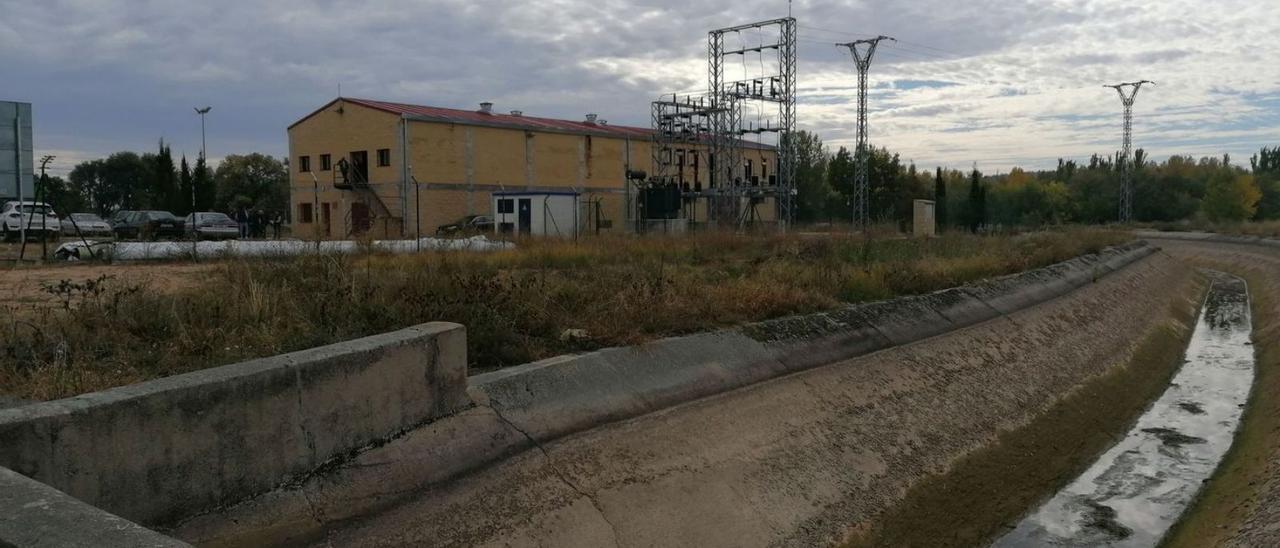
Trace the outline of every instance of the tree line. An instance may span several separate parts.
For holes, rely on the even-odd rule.
[[[213,170],[208,167],[203,157],[198,157],[192,166],[184,156],[175,164],[169,145],[161,141],[156,152],[142,153],[124,151],[77,164],[66,178],[48,177],[42,181],[44,200],[61,212],[93,212],[105,216],[117,210],[165,210],[182,217],[193,211],[214,211],[231,212],[241,208],[288,213],[289,188],[287,163],[264,154],[228,155]]]
[[[912,219],[914,199],[935,200],[935,214],[939,227],[973,230],[1040,226],[1067,223],[1103,224],[1117,221],[1121,177],[1118,156],[1094,156],[1086,163],[1060,159],[1055,169],[1032,171],[1015,168],[1006,174],[986,175],[977,170],[921,170],[885,148],[870,147],[868,162],[868,206],[873,222],[895,224],[905,229]],[[1161,163],[1150,162],[1141,148],[1134,155],[1134,220],[1140,222],[1174,222],[1197,219],[1219,222],[1280,219],[1280,147],[1262,148],[1245,166],[1233,163],[1229,156],[1198,158],[1176,155]],[[800,130],[796,135],[797,165],[797,219],[802,222],[847,222],[851,220],[855,159],[852,151],[842,146],[832,154],[817,135]]]

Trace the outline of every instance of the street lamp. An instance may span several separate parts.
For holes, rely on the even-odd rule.
[[[202,108],[194,107],[195,112],[200,115],[201,121],[201,128],[202,144],[200,157],[205,163],[205,167],[207,170],[206,130],[205,132],[205,115],[211,110],[212,106],[207,106]],[[192,214],[194,224],[195,214],[197,208],[196,197],[196,189],[194,183],[191,186]]]

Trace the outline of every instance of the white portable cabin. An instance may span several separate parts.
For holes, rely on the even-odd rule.
[[[580,195],[576,192],[562,192],[513,191],[492,193],[492,207],[495,233],[500,234],[508,234],[576,238],[581,231],[580,212]]]

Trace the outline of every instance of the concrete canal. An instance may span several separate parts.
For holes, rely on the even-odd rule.
[[[1155,546],[1188,507],[1230,447],[1255,378],[1248,290],[1242,279],[1219,273],[1211,274],[1213,282],[1186,353],[1186,361],[1166,392],[1143,414],[1125,438],[1103,454],[1088,470],[1026,517],[1014,529],[993,544],[999,547],[1042,546]]]

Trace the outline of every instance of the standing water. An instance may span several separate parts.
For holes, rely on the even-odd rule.
[[[1230,447],[1253,381],[1254,352],[1250,342],[1251,324],[1247,286],[1240,278],[1211,272],[1212,285],[1186,353],[1186,361],[1167,390],[1141,417],[1125,438],[1106,452],[1088,470],[1019,523],[1015,528],[993,544],[998,547],[1037,546],[1097,546],[1154,547],[1187,507]]]

